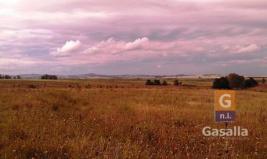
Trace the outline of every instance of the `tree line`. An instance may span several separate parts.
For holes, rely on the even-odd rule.
[[[41,79],[46,80],[56,80],[59,78],[55,75],[50,75],[46,74],[42,76],[41,75]]]
[[[19,75],[12,76],[10,75],[6,75],[0,74],[0,79],[21,79],[23,78]],[[51,75],[45,74],[46,75],[43,75],[42,74],[41,79],[46,80],[56,80],[59,78],[55,75]]]
[[[253,78],[252,77],[246,78],[243,76],[239,75],[235,73],[232,73],[227,76],[218,78],[216,78],[212,83],[212,88],[217,89],[244,89],[258,86],[259,84],[260,83]],[[145,85],[152,86],[166,86],[170,84],[165,80],[162,81],[158,79],[150,80],[152,79],[147,79]],[[173,85],[178,86],[182,86],[182,82],[181,82],[177,79],[176,78],[173,82]],[[266,82],[265,78],[262,78],[261,83],[263,84],[267,83]]]
[[[0,79],[21,79],[21,76],[18,75],[14,76],[8,75],[4,75],[0,74]]]
[[[217,89],[242,89],[254,87],[258,86],[259,83],[253,78],[251,77],[247,78],[247,79],[243,76],[239,75],[235,73],[232,73],[228,75],[228,76],[215,79],[213,82],[212,88]],[[264,84],[265,84],[265,80],[263,77],[262,82]]]
[[[162,86],[166,86],[170,84],[165,80],[162,81],[158,79],[153,79],[155,80],[148,79],[145,84],[146,85],[151,85]],[[173,85],[177,86],[182,85],[182,81],[181,83],[180,81],[176,79],[175,81],[174,79]]]

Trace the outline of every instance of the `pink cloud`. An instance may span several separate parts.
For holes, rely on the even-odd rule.
[[[116,53],[123,52],[140,49],[144,48],[149,42],[149,39],[145,37],[137,39],[135,41],[131,42],[117,41],[112,38],[107,39],[109,40],[103,41],[102,41],[94,46],[91,47],[84,51],[86,52],[83,53],[87,54],[104,53],[112,54]]]
[[[267,4],[265,0],[176,0],[157,1],[145,0],[140,1],[132,0],[67,0],[47,1],[41,2],[34,0],[11,0],[13,3],[3,1],[0,6],[0,49],[6,60],[1,59],[1,63],[6,65],[16,63],[16,57],[6,57],[11,54],[21,54],[26,57],[31,57],[31,59],[25,58],[25,63],[21,62],[25,66],[35,60],[40,63],[45,61],[53,63],[54,66],[65,65],[85,65],[95,64],[112,65],[120,62],[125,63],[139,61],[153,61],[155,67],[158,64],[162,65],[162,70],[168,68],[161,63],[169,63],[169,61],[176,61],[173,63],[188,62],[193,67],[203,57],[203,61],[210,60],[209,63],[216,63],[216,61],[224,59],[224,64],[232,58],[239,62],[246,59],[267,57],[265,53],[267,44],[267,23],[266,19],[267,9]],[[211,67],[207,64],[200,67],[209,68]],[[41,71],[48,67],[42,67]],[[69,39],[75,40],[65,41]]]
[[[66,42],[62,47],[58,48],[57,49],[56,51],[51,53],[51,55],[58,56],[64,56],[68,55],[74,51],[78,50],[81,46],[82,45],[80,41],[78,40],[74,41],[70,40],[71,41],[66,41]]]
[[[128,41],[116,40],[112,38],[99,42],[90,46],[90,45],[83,44],[84,49],[74,54],[69,54],[67,56],[60,58],[63,63],[71,64],[106,64],[113,63],[119,61],[131,61],[151,59],[159,59],[165,57],[178,55],[181,56],[187,56],[191,54],[197,54],[207,50],[208,45],[200,41],[185,41],[181,40],[171,42],[153,41],[145,37],[142,37],[132,41]]]
[[[261,49],[260,46],[259,46],[255,44],[249,44],[249,45],[242,47],[237,50],[238,53],[248,53],[255,52]]]
[[[254,53],[261,50],[263,48],[258,44],[253,43],[249,44],[246,44],[246,42],[243,43],[239,41],[240,42],[236,41],[229,45],[225,45],[221,47],[223,48],[225,52],[230,53],[239,54]],[[239,43],[240,44],[235,44],[235,43]]]
[[[218,64],[225,67],[226,66],[231,66],[236,64],[241,65],[253,64],[254,65],[262,66],[266,67],[267,65],[267,57],[260,59],[236,59],[238,60],[233,59],[228,61],[218,62]]]

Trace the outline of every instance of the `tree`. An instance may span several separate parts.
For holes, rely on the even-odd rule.
[[[217,78],[213,81],[213,85],[212,88],[217,89],[229,89],[230,88],[229,85],[228,79],[225,77],[220,77],[222,78]]]
[[[154,81],[154,85],[161,85],[161,84],[160,80],[155,79]]]
[[[240,89],[244,86],[243,82],[244,84],[245,79],[244,77],[234,73],[232,73],[228,75],[227,78],[227,79],[229,83],[229,87],[232,89]]]
[[[57,80],[59,78],[55,75],[50,75],[46,74],[42,76],[41,75],[41,79],[50,80]]]
[[[167,86],[168,85],[167,81],[164,80],[162,84],[163,86]]]
[[[21,79],[21,76],[17,75],[18,76],[13,76],[13,79]]]
[[[265,84],[266,82],[265,78],[262,79],[262,84]]]
[[[254,79],[251,77],[248,79],[244,79],[246,78],[237,74],[233,73],[231,75],[230,73],[227,77],[223,77],[215,79],[213,82],[212,88],[217,89],[241,89],[245,88],[254,87],[258,85],[258,82]]]
[[[161,85],[161,84],[160,80],[156,79],[152,81],[153,80],[148,79],[145,84],[148,85]]]
[[[6,76],[5,74],[4,79],[11,79],[11,76],[7,75]]]
[[[244,88],[248,88],[257,86],[258,84],[258,82],[254,79],[250,77],[250,78],[245,80],[244,83]]]
[[[146,85],[153,85],[153,83],[149,78],[146,82]]]
[[[176,79],[174,82],[175,87],[176,86],[179,86],[180,85],[179,80]]]

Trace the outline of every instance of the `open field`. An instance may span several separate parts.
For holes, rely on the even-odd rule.
[[[213,98],[214,90],[210,89],[211,81],[207,79],[186,79],[182,81],[186,86],[181,87],[169,86],[144,86],[145,80],[117,80],[69,80],[54,81],[4,80],[0,81],[0,158],[14,159],[45,158],[60,158],[64,159],[73,158],[166,158],[243,158],[250,159],[254,158],[263,159],[267,158],[267,86],[237,91],[238,114],[237,121],[229,126],[238,125],[249,129],[249,137],[220,138],[204,137],[201,129],[206,126],[223,128],[225,124],[218,124],[214,122],[213,110],[214,104]]]

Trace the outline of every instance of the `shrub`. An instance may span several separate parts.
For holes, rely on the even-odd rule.
[[[146,85],[153,85],[153,83],[149,78],[146,82]]]
[[[161,85],[161,81],[157,79],[153,80],[153,81],[149,79],[148,79],[145,84],[148,85]],[[165,80],[165,82],[166,82],[166,81]]]
[[[234,73],[230,74],[226,77],[223,77],[215,79],[213,82],[212,88],[217,89],[241,89],[245,88],[254,87],[258,85],[258,82],[254,79],[253,78],[245,79],[245,77],[239,75]]]
[[[262,84],[265,84],[266,82],[265,78],[262,79]]]
[[[156,85],[161,85],[161,84],[160,80],[155,79],[153,84]]]
[[[218,78],[213,81],[213,85],[212,88],[219,89],[229,89],[230,88],[229,85],[228,79],[225,77],[220,77],[222,78]]]
[[[254,87],[258,85],[258,83],[255,79],[251,78],[247,79],[244,81],[244,88]]]
[[[243,84],[245,80],[245,79],[244,77],[234,73],[232,73],[228,75],[227,78],[229,83],[229,87],[232,89],[239,89],[243,88],[244,84]]]
[[[50,75],[46,74],[46,75],[41,76],[41,79],[45,79],[48,80],[46,79],[53,80],[57,80],[59,78],[55,75]]]
[[[21,76],[17,75],[12,77],[14,78],[12,79],[21,79]]]
[[[174,82],[174,85],[177,86],[181,85],[181,82],[180,84],[179,80],[176,79]]]
[[[12,77],[8,75],[6,75],[5,74],[4,79],[11,79]]]
[[[9,75],[0,75],[0,79],[11,79],[13,78]]]
[[[164,80],[162,84],[163,86],[167,86],[168,85],[167,81]]]

